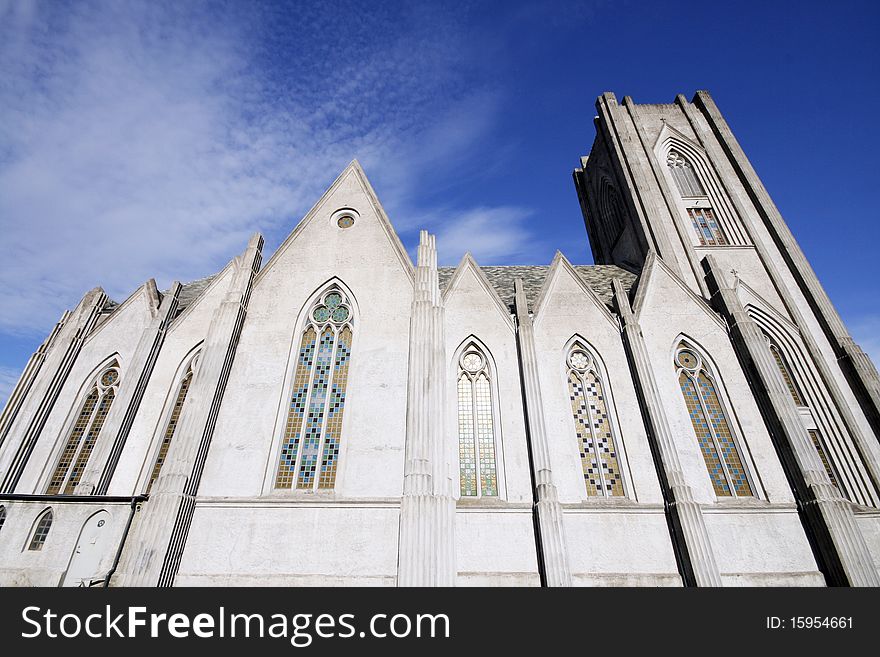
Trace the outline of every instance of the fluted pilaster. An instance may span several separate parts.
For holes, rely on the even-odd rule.
[[[401,504],[398,582],[400,586],[451,586],[455,584],[454,535],[455,505],[445,444],[445,406],[446,372],[443,310],[439,288],[435,238],[423,230],[420,235],[410,329],[410,337],[404,489]]]
[[[538,369],[533,325],[521,279],[515,279],[515,302],[517,325],[517,338],[524,395],[525,408],[535,488],[534,512],[536,516],[545,582],[548,587],[572,586],[572,582],[565,537],[563,516],[552,474]]]
[[[794,491],[805,510],[808,526],[832,584],[848,584],[856,586],[879,586],[880,581],[866,542],[857,524],[850,505],[832,483],[809,436],[761,330],[749,315],[713,257],[709,254],[704,261],[714,305],[727,318],[732,342],[743,363],[750,371],[772,430],[789,447],[781,459],[798,483]]]
[[[235,259],[234,274],[227,295],[214,312],[201,352],[198,371],[195,375],[180,417],[180,421],[159,476],[151,489],[150,498],[136,517],[122,553],[119,567],[112,582],[119,586],[169,586],[173,584],[184,548],[195,505],[195,499],[210,445],[218,412],[244,320],[254,275],[259,270],[263,238],[255,233],[244,253]]]
[[[150,378],[169,324],[174,317],[178,304],[178,297],[181,286],[179,282],[174,282],[166,295],[161,300],[154,280],[150,279],[144,286],[150,318],[124,371],[117,396],[103,425],[86,468],[75,492],[81,495],[106,494],[109,485]]]
[[[658,465],[661,483],[666,489],[664,493],[672,527],[672,532],[683,558],[683,576],[687,584],[699,586],[722,586],[721,577],[711,545],[700,505],[694,500],[692,489],[687,485],[681,467],[672,432],[660,395],[641,329],[633,313],[626,293],[619,279],[613,279],[613,286],[615,299],[622,322],[623,336],[647,421],[650,425],[649,437]]]

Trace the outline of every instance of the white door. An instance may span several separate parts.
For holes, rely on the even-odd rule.
[[[102,559],[105,555],[105,549],[109,527],[108,523],[110,516],[107,511],[102,510],[89,518],[84,524],[62,585],[68,587],[90,586],[91,582],[100,580],[105,573],[98,572]]]

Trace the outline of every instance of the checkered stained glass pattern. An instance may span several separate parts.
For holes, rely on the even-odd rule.
[[[189,369],[182,380],[171,413],[151,474],[146,491],[149,493],[153,485],[158,478],[162,467],[165,461],[180,418],[181,413],[193,376],[193,369]]]
[[[496,457],[495,428],[491,380],[487,360],[476,344],[470,344],[464,351],[459,362],[459,374],[457,386],[459,443],[460,495],[466,497],[489,497],[498,495],[498,483]]]
[[[64,489],[64,494],[73,494],[87,464],[89,457],[115,397],[114,389],[110,388],[101,399],[97,412],[94,417],[90,428],[85,438],[73,467],[71,471]]]
[[[727,418],[721,406],[714,384],[704,371],[699,373],[698,378],[700,389],[710,422],[713,430],[731,481],[737,496],[749,496],[753,494],[743,466],[739,452],[733,438]]]
[[[709,375],[696,351],[681,343],[675,361],[679,366],[679,383],[691,423],[695,432],[706,467],[717,496],[750,496],[754,494],[727,416],[719,397],[715,382]]]
[[[78,414],[46,489],[46,494],[73,494],[87,464],[95,443],[115,397],[119,378],[118,364],[114,361],[104,368],[91,385]]]
[[[621,496],[625,495],[617,450],[607,403],[601,382],[596,372],[591,369],[583,372],[570,371],[568,377],[570,399],[574,420],[587,496]],[[589,364],[588,360],[569,359],[574,363],[583,362],[585,367]]]
[[[293,386],[285,429],[282,441],[279,465],[275,482],[275,488],[287,489],[291,488],[295,476],[298,451],[302,435],[302,422],[305,412],[316,342],[316,333],[314,328],[309,326],[303,334],[298,354]]]
[[[70,466],[79,448],[81,440],[90,421],[99,397],[97,387],[90,392],[85,401],[56,467],[46,492],[48,494],[57,494],[65,480]]]
[[[702,406],[695,382],[686,372],[681,372],[679,379],[681,388],[692,424],[711,480],[716,494],[720,496],[731,496],[731,491],[707,419]]]
[[[339,448],[351,350],[351,343],[352,333],[350,327],[345,327],[340,332],[338,336],[330,397],[328,404],[326,434],[323,450],[320,478],[318,484],[319,488],[327,489],[334,488],[339,452]]]
[[[50,509],[40,517],[27,550],[33,551],[37,551],[41,550],[47,539],[53,520],[53,511]]]
[[[337,474],[353,334],[351,323],[352,313],[345,295],[337,288],[325,293],[309,312],[307,325],[303,332],[299,347],[274,487],[280,489],[316,490],[334,488]]]
[[[297,489],[310,489],[314,488],[315,479],[323,432],[323,427],[335,337],[333,328],[328,326],[324,330],[321,335],[317,350],[315,371],[310,390],[310,395],[303,439],[301,462],[298,473],[297,484]]]

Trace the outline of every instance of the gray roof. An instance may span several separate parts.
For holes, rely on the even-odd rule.
[[[533,310],[550,268],[549,266],[513,265],[509,266],[484,266],[480,268],[506,305],[513,311],[514,291],[514,280],[521,277],[530,310]],[[636,275],[614,265],[574,265],[575,270],[581,278],[607,306],[612,307],[613,294],[611,284],[612,278],[620,278],[626,290],[630,290],[636,279]],[[441,291],[445,289],[456,269],[455,267],[439,267],[438,274]]]
[[[178,304],[177,315],[181,314],[185,309],[201,295],[218,274],[215,274],[183,284],[178,297]]]

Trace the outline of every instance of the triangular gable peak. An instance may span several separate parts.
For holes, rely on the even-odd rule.
[[[569,261],[561,251],[557,251],[550,265],[548,274],[534,304],[533,317],[535,322],[539,321],[542,311],[551,292],[556,286],[561,276],[566,275],[570,277],[576,286],[580,288],[607,320],[615,327],[620,327],[616,318],[596,293],[580,276]]]
[[[651,250],[646,259],[641,275],[636,283],[636,292],[633,304],[633,315],[638,321],[652,289],[658,284],[654,282],[660,275],[664,274],[670,279],[709,317],[726,330],[726,325],[724,321],[711,307],[707,301],[695,293],[655,251]]]
[[[368,199],[380,225],[386,234],[404,270],[411,280],[415,280],[414,266],[403,244],[392,225],[377,196],[358,161],[355,159],[344,169],[282,243],[265,264],[255,278],[255,284],[259,282],[265,273],[271,269],[273,264],[279,259],[304,231],[316,218],[327,202],[342,185],[352,177],[360,186]]]
[[[455,270],[442,293],[442,298],[444,302],[453,295],[454,291],[467,273],[471,273],[488,296],[492,299],[493,303],[511,329],[514,328],[512,316],[508,308],[500,297],[497,291],[488,279],[471,254],[467,251]]]
[[[792,335],[800,335],[800,329],[787,317],[782,314],[757,292],[746,283],[737,277],[734,284],[734,288],[745,310],[754,309],[770,317],[776,322],[781,325]]]
[[[83,344],[90,342],[107,326],[114,322],[122,315],[126,313],[137,300],[141,300],[143,313],[151,318],[156,316],[161,300],[154,279],[150,279],[134,290],[123,302],[118,305],[105,317],[100,319],[97,325],[84,340]]]
[[[653,150],[658,156],[666,154],[666,150],[670,148],[675,147],[682,149],[692,155],[696,155],[700,159],[707,157],[705,151],[702,146],[670,125],[663,120],[661,129],[654,143]]]

